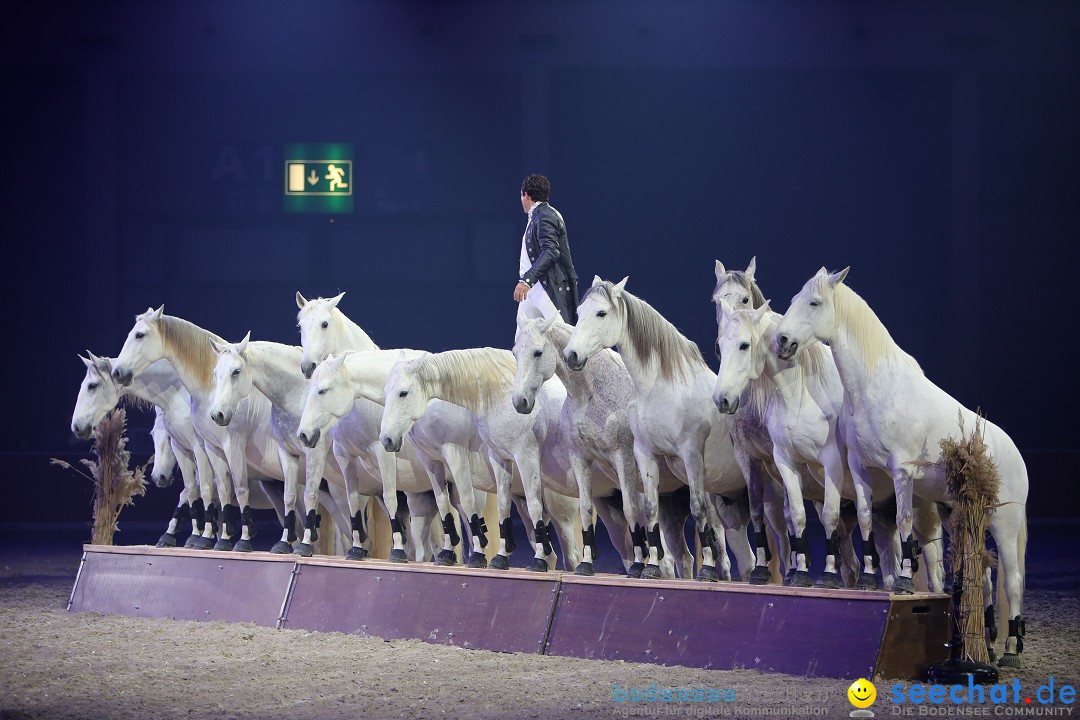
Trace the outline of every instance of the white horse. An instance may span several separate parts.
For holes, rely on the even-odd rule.
[[[113,375],[123,386],[130,385],[135,377],[157,360],[167,359],[190,395],[192,422],[202,440],[219,483],[224,480],[226,487],[219,486],[219,493],[230,499],[234,490],[239,506],[240,523],[236,523],[235,510],[230,511],[230,502],[223,505],[224,528],[215,547],[247,552],[252,549],[250,541],[256,530],[254,517],[251,511],[248,477],[250,467],[260,475],[279,480],[285,480],[270,423],[271,405],[264,395],[256,391],[240,403],[229,427],[225,428],[211,419],[209,409],[216,357],[211,341],[224,345],[223,339],[185,320],[163,314],[163,306],[138,316],[114,364]],[[233,545],[237,529],[242,537]]]
[[[557,419],[567,395],[564,386],[555,380],[544,384],[537,395],[535,412],[527,416],[516,412],[511,401],[515,371],[514,356],[507,350],[480,348],[429,354],[395,363],[386,384],[381,439],[387,450],[400,450],[405,432],[425,413],[431,399],[440,399],[464,407],[472,413],[477,430],[488,447],[489,460],[496,479],[500,524],[500,551],[491,561],[491,568],[508,569],[508,555],[515,547],[511,530],[510,507],[513,494],[525,494],[528,518],[533,525],[535,555],[527,569],[545,572],[554,556],[548,533],[547,516],[555,522],[564,553],[564,569],[574,569],[580,558],[572,516],[563,516],[559,506],[543,502],[542,486],[558,494],[577,499],[578,489],[569,464],[570,440]],[[514,486],[513,465],[519,470],[521,487]]]
[[[296,438],[296,430],[308,384],[299,370],[300,348],[271,342],[250,342],[250,333],[239,343],[222,345],[211,339],[211,345],[217,354],[209,411],[211,418],[221,426],[228,426],[242,401],[250,396],[253,388],[266,397],[271,403],[270,420],[280,462],[284,472],[284,500],[286,520],[282,536],[270,550],[274,553],[294,552],[298,484],[302,481],[305,486],[303,504],[307,509],[304,521],[304,537],[295,550],[301,556],[310,556],[314,553],[313,542],[317,540],[320,517],[317,511],[321,481],[325,476],[329,492],[334,501],[329,509],[338,528],[347,538],[352,527],[350,556],[365,554],[362,521],[365,505],[350,513],[351,520],[340,509],[347,505],[344,479],[335,465],[325,463],[330,450],[324,442],[311,448],[302,447]]]
[[[626,278],[616,284],[595,277],[592,287],[583,296],[578,312],[579,320],[563,353],[570,369],[582,370],[587,360],[602,349],[616,346],[636,387],[630,413],[634,442],[634,452],[649,502],[655,502],[660,461],[664,461],[690,488],[691,509],[702,546],[703,563],[697,579],[716,581],[718,561],[724,578],[730,579],[730,566],[725,547],[724,527],[706,493],[745,497],[746,482],[736,462],[728,416],[721,416],[710,397],[716,378],[704,361],[697,347],[648,304],[625,290]],[[733,524],[731,542],[743,579],[748,579],[754,566],[754,555],[746,536],[747,519],[740,518]],[[656,563],[657,548],[650,548],[650,563]]]
[[[962,428],[975,429],[977,416],[925,377],[917,362],[899,347],[866,302],[843,283],[849,269],[832,274],[822,267],[792,300],[791,306],[777,327],[775,348],[780,358],[789,359],[817,341],[828,341],[845,389],[843,413],[852,418],[845,432],[850,469],[854,475],[864,477],[870,467],[891,473],[897,500],[897,525],[902,537],[903,562],[895,590],[911,592],[914,554],[911,536],[913,523],[912,494],[934,502],[949,504],[940,445],[945,438],[960,439]],[[989,529],[995,541],[1008,601],[1009,632],[1001,664],[1019,667],[1024,629],[1022,608],[1028,479],[1024,461],[1010,437],[992,422],[985,421],[983,438],[1000,474],[999,503],[990,520]]]
[[[605,349],[581,372],[570,371],[561,355],[573,329],[554,315],[547,319],[524,320],[517,330],[514,347],[517,369],[512,402],[519,413],[531,413],[540,387],[556,375],[568,393],[559,418],[571,438],[570,460],[579,486],[579,509],[583,531],[583,560],[574,572],[591,576],[596,552],[595,533],[592,523],[593,502],[622,558],[629,577],[674,577],[676,561],[687,577],[692,571],[693,556],[688,550],[682,530],[686,515],[675,519],[666,512],[666,506],[642,508],[642,485],[633,453],[633,439],[628,416],[628,407],[633,390],[632,381],[617,353]],[[661,548],[662,567],[644,566],[647,527],[651,543]],[[669,471],[661,477],[659,492],[670,493],[683,487],[683,483]]]
[[[494,490],[482,443],[469,412],[457,406],[437,401],[409,432],[409,440],[430,478],[443,525],[443,548],[436,557],[437,564],[455,565],[457,557],[453,549],[460,539],[450,511],[452,506],[457,508],[462,519],[467,523],[472,549],[465,563],[471,567],[487,567],[487,561],[482,551],[488,542],[482,515],[486,496],[473,488],[489,485]],[[297,291],[296,300],[299,310],[297,318],[303,349],[301,369],[309,379],[317,366],[330,355],[353,351],[363,352],[379,350],[367,334],[337,307],[344,293],[332,298],[307,300]],[[355,396],[381,405],[384,400],[384,388],[389,369],[386,365],[386,375],[375,374],[377,387],[362,382]],[[329,415],[308,429],[325,433],[337,419]]]
[[[844,391],[826,346],[818,345],[801,354],[796,362],[782,362],[768,349],[779,315],[770,311],[767,303],[756,309],[736,310],[721,296],[717,301],[718,332],[717,347],[721,361],[713,398],[721,412],[734,415],[737,426],[763,425],[767,436],[758,443],[771,449],[771,462],[765,465],[783,481],[788,502],[788,519],[792,546],[797,549],[796,570],[789,584],[796,586],[810,586],[805,527],[804,495],[816,503],[826,535],[825,568],[817,587],[840,588],[839,568],[842,550],[845,575],[857,573],[860,567],[851,542],[851,527],[841,528],[840,498],[856,496],[845,462],[842,442],[838,437],[838,417]],[[877,588],[877,579],[872,573],[859,576],[859,587]],[[871,512],[868,504],[859,515],[866,519],[868,533]],[[871,534],[866,547],[874,545]]]
[[[86,367],[86,373],[81,384],[72,421],[72,430],[80,438],[88,438],[98,423],[126,397],[154,404],[159,411],[184,482],[181,499],[167,530],[158,543],[161,547],[175,546],[180,525],[189,517],[193,523],[193,532],[184,546],[202,549],[213,548],[217,532],[218,510],[229,498],[227,484],[218,483],[202,442],[192,424],[190,398],[171,365],[164,359],[151,364],[126,387],[121,386],[112,375],[113,360],[88,353],[88,358],[80,358]],[[252,494],[252,506],[257,509],[273,508],[284,522],[283,506],[260,478],[260,492]],[[160,486],[162,482],[155,469],[153,476]],[[223,494],[215,501],[215,486]]]

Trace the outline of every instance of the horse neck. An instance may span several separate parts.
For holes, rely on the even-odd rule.
[[[556,354],[556,363],[555,374],[563,383],[569,396],[576,399],[590,397],[596,391],[596,364],[603,356],[603,350],[599,353],[580,371],[575,371],[569,368],[564,359],[563,354],[568,342],[573,327],[557,322],[548,330],[546,335]]]
[[[489,408],[488,394],[484,391],[486,386],[479,374],[475,380],[468,379],[463,382],[476,382],[476,388],[475,397],[464,388],[450,383],[443,373],[431,385],[431,398],[438,399],[460,406],[470,411],[477,416],[484,414]],[[512,391],[514,381],[514,377],[512,373],[502,379],[502,394],[508,398]]]
[[[283,406],[287,399],[302,395],[306,382],[300,371],[302,350],[296,347],[267,341],[254,341],[249,343],[244,353],[252,374],[252,381],[255,388],[269,399],[273,405]]]
[[[805,388],[805,381],[804,374],[798,362],[786,362],[781,360],[770,350],[773,341],[780,316],[774,313],[758,345],[763,348],[765,359],[762,376],[769,385],[769,396],[776,395],[787,405],[794,405],[802,394]]]
[[[423,353],[419,351],[384,350],[386,351],[372,351],[348,355],[345,360],[345,366],[349,383],[355,397],[361,397],[381,405],[385,404],[385,387],[394,364],[401,358],[401,353],[405,352],[405,360],[411,360]]]
[[[361,351],[371,351],[378,350],[378,347],[361,327],[354,322],[343,313],[335,308],[335,316],[341,324],[341,346],[334,351],[341,352],[348,350]]]
[[[178,378],[188,392],[192,399],[200,401],[207,401],[212,393],[214,384],[212,370],[204,374],[197,372],[186,363],[181,360],[179,350],[172,347],[169,343],[163,342],[163,359],[168,360],[172,366]],[[221,345],[229,344],[224,339],[207,330],[187,321],[170,316],[162,316],[176,323],[186,323],[189,332],[198,336],[200,341],[209,342],[211,339]]]
[[[642,395],[648,392],[657,383],[660,373],[659,359],[656,352],[648,363],[643,362],[630,340],[629,331],[624,320],[621,334],[617,346],[617,350],[634,385],[637,394]]]
[[[177,402],[186,404],[190,402],[188,393],[172,365],[167,360],[159,360],[150,365],[132,381],[131,385],[121,391],[123,395],[131,395],[162,408],[168,407]]]
[[[850,310],[846,312],[837,312],[837,322],[834,336],[828,339],[841,381],[846,392],[855,397],[863,395],[874,371],[875,364],[884,358],[872,356],[871,343],[879,345],[879,354],[883,353],[902,362],[908,361],[917,368],[917,363],[899,347],[866,302],[853,291],[839,283],[835,288],[836,296],[833,303],[843,302]],[[859,314],[865,326],[861,333],[857,332],[852,321],[852,314]]]

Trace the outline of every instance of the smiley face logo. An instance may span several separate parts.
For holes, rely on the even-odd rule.
[[[876,689],[874,685],[866,679],[860,678],[851,685],[848,690],[848,698],[854,707],[862,709],[866,708],[873,704],[876,698]]]

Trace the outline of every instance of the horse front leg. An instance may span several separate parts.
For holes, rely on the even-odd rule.
[[[913,489],[915,478],[911,471],[901,465],[893,469],[892,473],[896,500],[896,523],[901,545],[901,561],[900,570],[894,581],[892,592],[898,594],[911,594],[915,593],[914,575],[919,569],[918,558],[921,551],[913,536]]]
[[[841,559],[840,507],[842,491],[846,476],[843,459],[835,443],[830,443],[820,450],[819,458],[824,472],[824,500],[820,512],[826,539],[825,568],[823,574],[816,583],[817,587],[837,589],[842,586],[839,570]]]
[[[230,477],[236,497],[238,507],[233,506],[231,513],[223,509],[224,521],[227,526],[238,511],[240,521],[239,526],[240,538],[233,547],[234,552],[252,552],[251,539],[256,535],[256,528],[253,514],[249,504],[248,467],[245,453],[244,440],[238,437],[234,441],[231,437],[225,444],[225,453],[228,460]]]
[[[224,453],[218,447],[208,446],[206,450],[209,461],[213,469],[217,501],[207,508],[207,519],[208,531],[213,538],[215,534],[218,540],[211,546],[216,550],[232,550],[237,528],[231,519],[231,511],[227,513],[227,509],[232,507],[233,491],[231,476],[228,461]]]
[[[872,503],[873,499],[869,472],[865,468],[858,457],[849,447],[847,451],[847,464],[852,477],[856,498],[856,505],[863,555],[863,565],[856,585],[857,589],[872,590],[880,589],[877,574],[880,568],[880,556],[873,530],[874,518]],[[892,540],[889,538],[878,538],[878,540]]]
[[[646,526],[638,524],[636,518],[631,535],[635,547],[634,554],[634,562],[627,571],[628,577],[642,577],[648,569],[647,577],[654,578],[661,576],[659,563],[662,558],[663,547],[661,542],[657,542],[651,547],[647,546],[645,541],[646,527],[659,533],[659,461],[653,452],[635,440],[633,451],[643,489]],[[647,554],[648,564],[644,562]]]
[[[397,469],[397,454],[387,452],[380,441],[375,440],[368,448],[368,453],[375,457],[382,482],[382,496],[384,505],[388,514],[392,532],[393,546],[389,558],[390,562],[408,563],[408,556],[405,550],[406,536],[404,526],[398,516]]]
[[[686,474],[686,479],[690,489],[690,504],[702,549],[702,565],[696,580],[715,582],[719,580],[716,567],[720,553],[718,545],[722,542],[722,526],[716,521],[710,522],[710,516],[715,517],[715,507],[710,514],[709,509],[710,502],[704,487],[705,473],[703,452],[704,446],[704,437],[682,448],[680,455]],[[722,558],[727,561],[726,548]]]
[[[193,522],[192,533],[188,540],[193,543],[196,535],[192,513],[192,506],[198,496],[198,486],[197,475],[194,465],[194,458],[184,449],[170,440],[172,448],[183,482],[178,504],[170,520],[166,531],[158,540],[157,547],[175,547],[178,540],[177,535],[181,526],[189,521]]]
[[[472,568],[486,568],[488,564],[484,551],[488,543],[487,533],[488,529],[483,517],[483,504],[480,498],[487,499],[484,495],[478,496],[478,492],[474,486],[469,450],[461,446],[449,444],[442,446],[441,451],[444,461],[454,483],[460,507],[460,515],[468,522],[471,552],[466,560],[466,566]]]
[[[513,538],[511,513],[512,495],[511,497],[512,468],[509,462],[498,456],[489,447],[488,452],[488,459],[496,482],[498,511],[500,522],[500,541],[498,553],[491,559],[489,566],[494,569],[506,570],[510,567],[509,556],[516,548],[516,543]]]
[[[279,445],[278,450],[279,461],[282,467],[284,479],[284,490],[283,497],[285,512],[282,535],[278,541],[271,547],[270,552],[277,554],[289,554],[293,552],[293,543],[297,540],[296,527],[296,507],[299,476],[299,464],[298,459]],[[312,553],[308,545],[308,557]]]
[[[597,555],[597,549],[595,537],[594,512],[594,506],[592,492],[592,467],[577,447],[573,446],[570,451],[570,462],[578,489],[578,508],[582,531],[582,559],[575,569],[575,574],[590,576],[595,574],[593,565]]]
[[[454,549],[461,541],[456,518],[454,518],[446,469],[442,462],[433,461],[420,453],[419,458],[430,480],[442,525],[442,547],[435,557],[435,565],[452,566],[457,564],[457,555]]]
[[[213,467],[207,454],[201,443],[197,441],[191,450],[199,487],[199,496],[192,505],[193,522],[196,526],[196,532],[186,541],[185,546],[197,549],[211,549],[214,544],[214,534],[207,521],[207,512],[214,505],[215,481],[215,476]]]
[[[353,560],[362,560],[369,556],[370,542],[364,523],[365,512],[368,504],[367,499],[361,496],[358,490],[357,475],[357,460],[344,446],[334,440],[331,447],[334,458],[344,479],[351,529],[351,546],[346,555],[346,559]]]
[[[810,563],[808,543],[805,534],[806,515],[802,492],[802,478],[795,462],[789,458],[783,449],[776,445],[773,454],[777,468],[783,480],[787,501],[787,512],[792,553],[791,564],[796,570],[787,584],[796,587],[810,587],[812,583],[809,571]]]
[[[542,488],[541,483],[540,454],[538,448],[525,447],[514,454],[514,461],[519,471],[525,493],[529,519],[534,531],[534,558],[525,569],[537,572],[545,572],[550,568],[546,558],[554,554],[544,517],[544,510],[541,495]]]
[[[772,558],[766,535],[764,503],[764,485],[765,473],[762,461],[752,458],[736,443],[735,450],[735,458],[747,483],[750,518],[753,525],[754,547],[754,566],[747,579],[751,585],[761,585],[768,584],[771,578],[769,564]]]

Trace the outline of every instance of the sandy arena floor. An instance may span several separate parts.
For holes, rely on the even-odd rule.
[[[6,544],[0,560],[0,718],[302,718],[603,718],[646,713],[681,716],[761,717],[763,709],[795,708],[802,716],[847,717],[852,708],[845,695],[850,681],[816,680],[746,671],[707,671],[677,667],[506,654],[429,645],[419,641],[394,641],[217,623],[200,623],[67,613],[65,609],[78,565],[80,548],[32,545],[21,548]],[[1054,675],[1055,686],[1080,684],[1080,561],[1057,546],[1042,554],[1049,536],[1075,537],[1075,524],[1063,530],[1033,525],[1028,567],[1026,667],[1017,674],[1003,672],[1003,681],[1017,677],[1032,692]],[[612,702],[612,686],[672,686],[734,689],[734,701],[725,703],[632,704]],[[877,717],[891,715],[888,684],[878,683]]]

